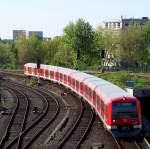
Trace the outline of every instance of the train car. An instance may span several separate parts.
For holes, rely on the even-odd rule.
[[[105,128],[117,137],[134,137],[139,135],[141,130],[141,112],[140,103],[136,98],[117,86],[109,82],[91,75],[78,71],[66,68],[58,67],[57,66],[45,65],[42,64],[39,70],[35,73],[36,68],[36,64],[32,63],[28,63],[24,65],[24,74],[28,76],[32,76],[39,77],[57,82],[72,90],[80,96],[89,103],[99,116],[103,122]]]

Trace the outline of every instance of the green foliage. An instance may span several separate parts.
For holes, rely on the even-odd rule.
[[[0,41],[0,67],[3,68],[13,68],[11,69],[15,68],[15,64],[16,62],[14,53],[11,51],[11,46]]]
[[[20,38],[19,39],[15,41],[15,46],[17,50],[17,60],[19,65],[23,65],[24,63],[28,62],[28,57],[27,59],[28,55],[28,50],[29,52],[28,47],[28,42],[24,36],[20,36]]]
[[[45,50],[44,48],[43,50],[43,47],[42,42],[44,41],[40,40],[42,39],[34,35],[32,35],[28,40],[28,54],[27,52],[28,56],[28,60],[32,62],[36,62],[38,60],[36,59],[41,59],[41,61],[44,61],[44,57],[46,53]]]
[[[14,68],[16,64],[22,68],[23,64],[29,62],[35,62],[39,59],[41,59],[42,63],[63,66],[73,68],[78,68],[84,70],[88,69],[93,70],[99,70],[100,66],[100,52],[103,48],[105,51],[105,60],[108,60],[112,58],[114,63],[121,68],[126,69],[135,69],[138,71],[150,71],[150,24],[148,23],[142,26],[138,25],[133,25],[129,26],[124,29],[119,31],[108,30],[98,27],[95,31],[89,23],[82,19],[78,19],[75,23],[71,21],[64,29],[64,33],[62,36],[58,36],[48,41],[44,41],[36,36],[33,36],[27,39],[23,36],[13,42],[13,44],[6,44],[0,40],[0,48],[1,56],[0,63],[4,67],[10,67]],[[126,78],[126,73],[121,75],[119,79]],[[77,60],[77,50],[80,49],[80,55]]]
[[[149,37],[146,37],[145,34],[146,30],[145,26],[135,25],[137,26],[134,25],[130,26],[121,31],[120,38],[120,47],[122,51],[120,55],[121,55],[123,61],[126,61],[130,67],[134,67],[141,66],[145,63],[146,64],[148,64],[148,57],[147,42],[146,40],[149,40]]]
[[[32,36],[28,39],[27,39],[23,36],[22,36],[17,40],[15,42],[16,47],[17,51],[17,57],[19,66],[20,65],[24,65],[24,63],[31,62],[36,62],[38,58],[39,60],[40,58],[43,62],[44,61],[44,57],[46,53],[44,48],[43,47],[43,41],[38,37],[34,35]]]
[[[88,65],[92,64],[91,63],[91,58],[93,54],[94,51],[91,49],[93,49],[94,41],[94,31],[91,25],[87,22],[86,22],[82,19],[78,19],[76,23],[70,22],[68,26],[65,27],[64,32],[64,38],[65,44],[67,48],[72,48],[70,49],[74,51],[73,53],[72,51],[73,55],[73,65],[75,66],[79,64],[79,66],[85,63]],[[73,54],[77,53],[77,50],[80,49],[80,60],[78,63],[77,57]]]

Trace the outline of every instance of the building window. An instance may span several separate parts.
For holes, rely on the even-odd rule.
[[[118,21],[117,26],[119,29],[120,27],[120,23]]]
[[[108,28],[108,23],[105,23],[105,28]]]

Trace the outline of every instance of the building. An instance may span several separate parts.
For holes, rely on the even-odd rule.
[[[108,29],[112,29],[117,30],[122,28],[122,23],[121,19],[112,19],[114,20],[109,20],[104,22],[104,28]]]
[[[13,30],[13,40],[14,40],[18,39],[21,35],[22,36],[26,37],[26,31],[24,30]]]
[[[32,35],[35,35],[41,38],[42,40],[43,38],[43,31],[29,31],[28,34],[29,39]]]
[[[3,39],[4,42],[9,44],[13,42],[13,40],[11,39]]]
[[[145,24],[145,23],[150,21],[150,19],[148,17],[136,18],[125,18],[121,17],[120,19],[113,20],[109,20],[104,22],[104,28],[109,29],[118,30],[130,25],[141,25]]]
[[[122,28],[129,25],[143,25],[148,22],[150,21],[150,19],[147,17],[143,17],[141,18],[122,18]]]

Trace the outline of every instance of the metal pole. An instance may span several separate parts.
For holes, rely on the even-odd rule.
[[[2,92],[1,89],[1,79],[0,82],[0,106],[2,104],[1,97]]]

